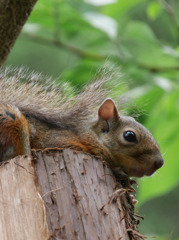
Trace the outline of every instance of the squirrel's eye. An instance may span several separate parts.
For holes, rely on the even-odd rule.
[[[133,143],[137,142],[136,134],[132,131],[125,131],[123,134],[124,139],[129,142],[135,142]]]

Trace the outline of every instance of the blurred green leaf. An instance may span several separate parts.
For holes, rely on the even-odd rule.
[[[103,7],[102,11],[103,13],[112,17],[117,18],[121,16],[122,14],[122,16],[128,14],[128,11],[134,7],[139,3],[143,1],[144,0],[134,0],[136,1],[130,0],[120,1],[118,0],[116,3]]]
[[[86,20],[90,22],[94,27],[98,28],[108,34],[110,38],[115,38],[117,34],[117,24],[114,19],[110,18],[105,15],[94,12],[86,12],[84,16]]]
[[[127,38],[132,40],[130,41],[139,41],[138,44],[139,44],[143,43],[145,47],[145,43],[146,44],[152,43],[150,44],[158,45],[159,47],[159,43],[152,30],[150,27],[150,26],[143,22],[137,21],[129,21],[129,22],[126,28],[125,27],[124,36]],[[142,44],[141,46],[143,46]]]
[[[161,5],[157,2],[155,1],[151,1],[153,2],[150,2],[147,9],[147,13],[148,17],[152,20],[156,19],[159,15],[161,13],[162,9]]]

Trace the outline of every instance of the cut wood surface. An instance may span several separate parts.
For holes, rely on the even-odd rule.
[[[0,171],[0,239],[3,240],[40,240],[44,240],[48,239],[53,240],[65,239],[70,240],[102,240],[117,240],[140,239],[140,235],[136,231],[136,221],[133,212],[133,207],[130,203],[130,197],[126,192],[116,181],[109,168],[105,165],[101,159],[97,159],[86,154],[74,152],[68,149],[63,150],[33,151],[33,161],[28,157],[19,157],[2,164]]]
[[[30,157],[18,157],[2,164],[0,170],[0,240],[44,240],[48,239],[47,227],[46,220],[45,210],[43,201],[36,187],[34,180],[34,169],[31,165],[31,161]]]

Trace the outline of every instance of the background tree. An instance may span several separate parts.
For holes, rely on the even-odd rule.
[[[12,64],[16,66],[26,65],[35,70],[54,76],[58,80],[60,75],[63,80],[70,82],[74,88],[78,88],[94,76],[98,68],[102,66],[107,58],[109,65],[119,65],[124,76],[122,78],[127,82],[127,86],[122,86],[125,97],[136,103],[127,109],[130,114],[138,115],[138,120],[150,129],[160,144],[165,161],[164,167],[154,176],[140,181],[137,195],[140,211],[145,214],[146,218],[142,225],[142,232],[155,236],[160,234],[160,240],[178,238],[179,207],[177,206],[179,198],[178,172],[179,164],[177,157],[178,153],[179,131],[179,49],[179,2],[175,0],[171,1],[158,0],[132,0],[122,1],[112,0],[108,1],[78,0],[40,0],[36,5],[5,65]]]
[[[0,30],[0,66],[4,63],[16,40],[21,31],[24,24],[29,16],[31,12],[33,7],[37,0],[26,0],[22,1],[18,2],[20,1],[16,1],[10,2],[12,1],[1,1],[0,4],[0,23],[1,21]]]

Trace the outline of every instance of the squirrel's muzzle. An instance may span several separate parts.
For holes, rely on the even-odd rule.
[[[156,170],[160,168],[164,165],[164,161],[162,157],[158,158],[160,159],[155,160],[154,165],[154,167]]]
[[[149,176],[153,175],[156,171],[164,165],[164,160],[161,155],[160,152],[159,155],[158,153],[156,157],[155,155],[155,159],[152,164],[153,165],[149,165],[151,166],[149,171],[148,171],[146,175]]]

